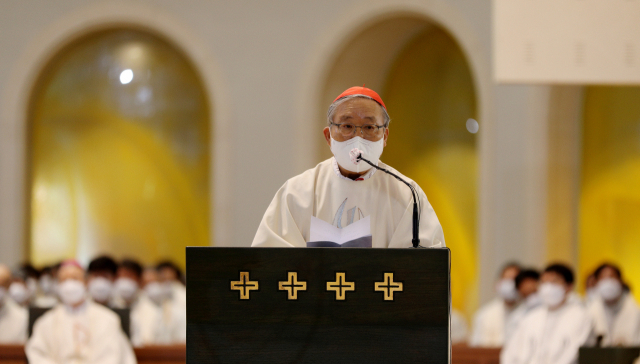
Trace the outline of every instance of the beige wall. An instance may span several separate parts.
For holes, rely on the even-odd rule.
[[[57,1],[0,2],[0,236],[0,260],[12,264],[24,258],[26,202],[26,132],[25,117],[30,89],[41,68],[55,51],[69,40],[97,27],[128,24],[151,29],[180,45],[201,73],[213,107],[212,184],[212,245],[248,246],[265,209],[276,191],[288,178],[314,165],[318,160],[318,146],[322,141],[317,121],[328,105],[320,104],[331,66],[345,44],[371,24],[396,16],[417,16],[429,19],[450,31],[468,57],[477,88],[480,127],[479,236],[479,255],[481,302],[492,296],[493,280],[500,264],[512,258],[540,266],[545,260],[546,215],[547,125],[550,88],[545,86],[500,86],[493,83],[491,72],[491,10],[489,1],[467,0],[406,0],[276,1],[228,1],[208,2],[192,0],[175,1],[163,0],[118,2],[61,0]],[[383,62],[395,48],[388,45],[379,49]]]

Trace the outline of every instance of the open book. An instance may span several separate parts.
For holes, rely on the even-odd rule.
[[[372,247],[372,239],[370,225],[370,216],[361,219],[343,228],[339,228],[311,215],[310,232],[310,238],[307,247]]]

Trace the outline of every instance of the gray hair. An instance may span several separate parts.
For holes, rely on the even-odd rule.
[[[349,95],[339,99],[332,103],[329,108],[327,112],[327,125],[330,126],[333,121],[334,114],[337,107],[344,102],[351,99],[358,98],[362,98],[369,99],[375,102],[379,105],[381,109],[383,114],[384,126],[388,127],[391,120],[389,115],[386,109],[376,101],[372,98],[368,96],[360,94],[355,94],[353,95]]]

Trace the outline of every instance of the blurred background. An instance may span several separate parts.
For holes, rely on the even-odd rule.
[[[73,257],[86,265],[94,256],[135,257],[146,265],[169,259],[183,269],[185,246],[249,246],[264,212],[279,187],[289,178],[332,156],[321,134],[328,105],[345,88],[363,84],[381,93],[391,115],[390,139],[381,159],[420,184],[440,218],[452,256],[453,305],[467,317],[495,294],[494,286],[504,262],[516,260],[527,266],[543,267],[549,261],[563,261],[576,268],[580,291],[588,274],[604,260],[619,263],[631,287],[640,285],[640,132],[640,33],[623,21],[638,12],[638,1],[618,1],[605,10],[596,2],[561,0],[549,2],[463,0],[217,1],[1,1],[0,7],[0,262],[13,266],[27,261],[39,268]],[[617,21],[592,21],[604,15]]]

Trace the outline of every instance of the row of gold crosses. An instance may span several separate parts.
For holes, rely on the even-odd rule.
[[[288,300],[297,300],[299,291],[307,291],[307,282],[298,280],[297,272],[288,271],[288,281],[279,281],[279,290],[284,291],[288,291]],[[374,290],[379,291],[384,293],[384,300],[390,301],[394,301],[394,292],[403,292],[403,282],[394,282],[393,273],[384,273],[384,280],[381,282],[374,282]],[[332,282],[326,282],[326,291],[335,291],[336,300],[345,300],[347,291],[355,291],[355,282],[347,282],[345,272],[336,272],[336,281]],[[240,277],[239,281],[231,281],[231,290],[239,290],[241,300],[250,300],[250,291],[259,290],[259,281],[251,281],[249,278],[249,272],[240,272]]]

